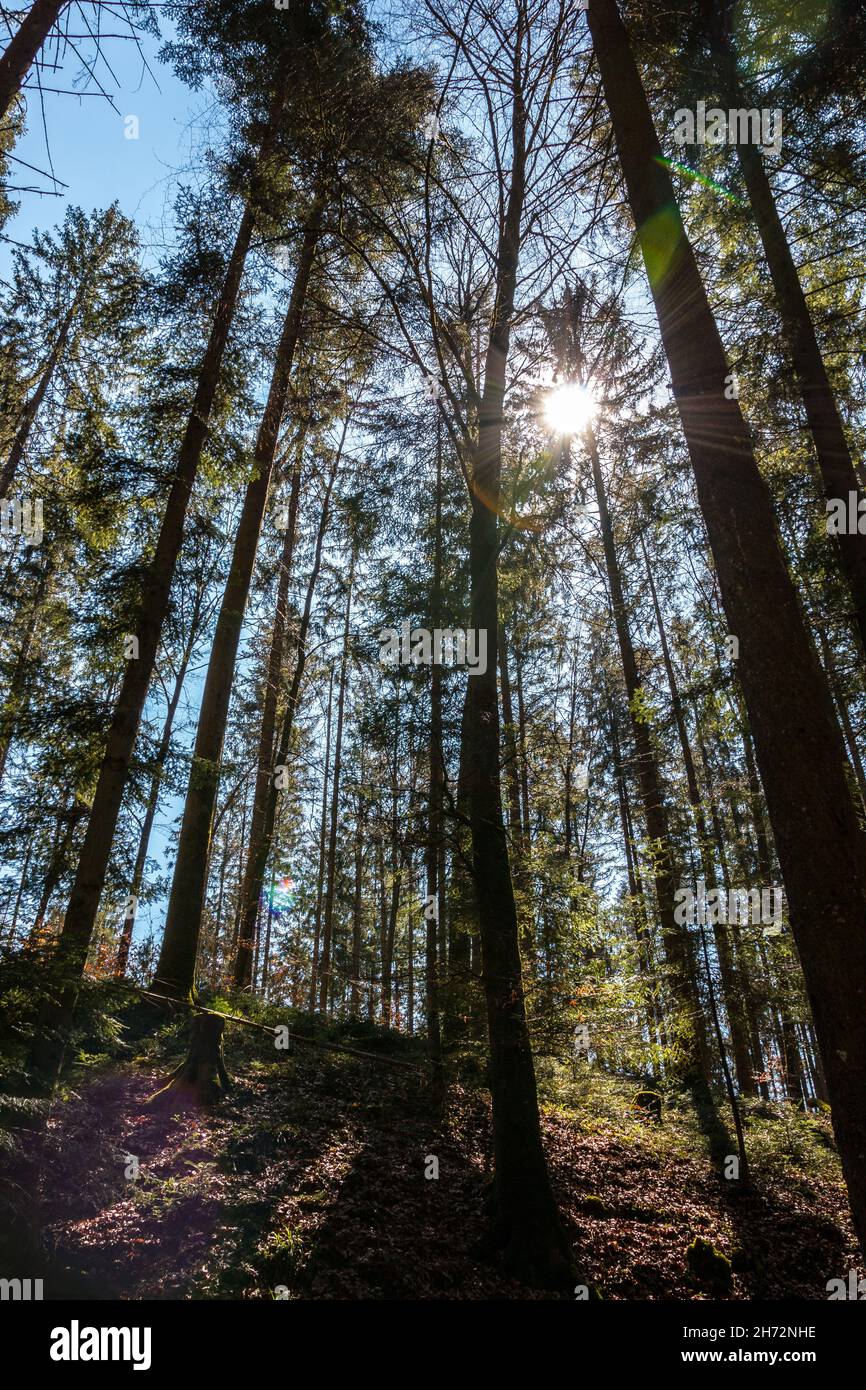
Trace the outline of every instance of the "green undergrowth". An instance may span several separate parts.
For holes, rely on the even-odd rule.
[[[662,1096],[662,1123],[638,1112],[632,1103],[642,1084],[636,1079],[623,1078],[582,1061],[575,1063],[542,1058],[536,1064],[540,1102],[548,1113],[559,1115],[575,1125],[583,1134],[614,1135],[661,1159],[685,1158],[698,1152],[709,1160],[709,1146],[688,1093],[679,1087],[653,1086]],[[807,1191],[811,1181],[841,1182],[841,1171],[828,1110],[808,1114],[791,1102],[773,1102],[743,1097],[739,1102],[753,1179],[784,1180]],[[724,1097],[717,1096],[721,1118],[732,1128],[731,1115]]]

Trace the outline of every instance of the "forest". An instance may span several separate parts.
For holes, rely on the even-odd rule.
[[[3,10],[0,104],[0,1287],[3,1300],[89,1301],[554,1300],[598,1304],[808,1304],[866,1299],[866,413],[866,11],[857,0],[25,0]]]

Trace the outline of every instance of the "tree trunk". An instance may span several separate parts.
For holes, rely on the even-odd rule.
[[[224,1064],[223,1047],[224,1020],[214,1013],[199,1013],[191,1018],[189,1026],[189,1046],[186,1059],[174,1072],[167,1085],[157,1092],[152,1100],[180,1091],[197,1105],[207,1106],[222,1098],[232,1086]]]
[[[387,909],[383,913],[382,966],[382,1018],[384,1026],[389,1029],[392,1025],[392,987],[395,982],[393,972],[393,959],[401,892],[402,858],[399,848],[398,826],[399,822],[398,779],[400,724],[399,684],[395,704],[394,749],[391,776],[391,823],[390,827],[391,879],[390,899]]]
[[[712,854],[712,842],[708,830],[687,728],[648,554],[642,534],[640,541],[666,673],[673,712],[685,768],[689,800],[694,814],[701,868],[707,887],[715,886],[715,867]],[[733,965],[728,934],[724,923],[717,921],[713,923],[713,934],[719,965],[723,996],[731,1037],[731,1044],[738,1085],[743,1094],[755,1094],[740,992]],[[731,1096],[732,1109],[736,1109],[736,1098]],[[721,1059],[726,1066],[724,1053]]]
[[[297,445],[291,483],[287,524],[280,564],[274,622],[265,682],[254,794],[247,865],[261,843],[272,769],[277,712],[284,664],[288,610],[288,593],[297,528],[304,435],[302,430]],[[246,926],[240,938],[247,945],[252,939],[251,921],[258,904],[262,882],[257,883],[251,914],[247,912],[247,880],[245,875],[241,886],[240,901],[241,916]],[[249,986],[249,949],[244,949],[234,963],[234,988],[244,989]],[[241,965],[241,979],[237,969],[238,959]]]
[[[362,742],[360,757],[360,784],[356,801],[355,834],[354,891],[352,911],[350,1014],[352,1018],[359,1018],[361,1009],[361,971],[364,865],[363,861],[366,817],[366,806],[364,798],[364,751]]]
[[[309,1006],[311,1013],[316,1007],[319,961],[326,858],[328,796],[330,773],[334,671],[331,665],[329,676],[328,701],[326,723],[326,739],[323,778],[322,800],[319,833],[319,849],[316,888],[315,922],[310,984]]]
[[[425,928],[425,1006],[427,1032],[427,1057],[431,1067],[433,1084],[440,1088],[442,1067],[438,958],[438,934],[440,907],[443,897],[440,850],[443,838],[443,806],[445,779],[442,726],[442,674],[440,665],[434,661],[431,670],[430,725],[428,748],[429,785],[427,838],[425,847],[426,899],[424,912]],[[430,605],[431,629],[436,630],[442,620],[442,470],[441,437],[437,419],[435,530],[432,592]]]
[[[471,976],[470,923],[477,914],[474,884],[471,872],[471,848],[468,830],[469,808],[469,687],[467,678],[461,716],[460,749],[456,794],[456,814],[452,820],[452,848],[448,919],[448,966],[447,987],[443,999],[443,1032],[446,1043],[454,1043],[467,1035],[471,1000],[477,990]]]
[[[39,51],[62,12],[67,6],[69,0],[35,0],[25,17],[0,58],[0,120],[4,120]]]
[[[353,550],[349,571],[344,621],[337,714],[327,867],[327,880],[324,907],[319,987],[319,1012],[326,1014],[331,980],[331,960],[333,933],[340,788],[342,760],[342,747],[348,668],[351,611],[353,593],[355,558]]]
[[[609,694],[608,700],[614,773],[617,786],[618,804],[626,861],[629,891],[632,902],[632,916],[637,944],[639,969],[644,977],[647,1001],[646,1010],[648,1038],[651,1045],[658,1027],[654,978],[653,944],[645,910],[643,887],[636,847],[633,841],[627,789],[623,766],[616,712]]]
[[[826,498],[846,500],[850,491],[863,498],[843,426],[814,329],[806,297],[791,252],[759,148],[750,142],[736,143],[737,158],[745,182],[764,252],[816,455]],[[866,653],[866,536],[856,532],[835,536],[840,566],[852,598],[854,626],[862,649]],[[738,83],[731,84],[733,108],[740,105]]]
[[[78,295],[65,316],[36,388],[24,404],[18,426],[7,458],[0,473],[0,498],[5,498],[16,476],[25,453],[32,429],[49,388],[67,341],[71,326],[78,307]]]
[[[278,790],[272,768],[266,784],[266,796],[261,826],[251,833],[241,896],[241,924],[233,973],[234,987],[241,989],[246,988],[250,980],[251,955],[255,921],[276,818]],[[275,767],[284,767],[289,754],[296,710],[306,667],[307,639],[311,620],[313,599],[321,565],[324,541],[330,514],[331,497],[340,462],[348,428],[348,416],[327,482],[317,533],[313,561],[308,581],[297,641],[295,663],[281,728],[279,745],[274,762]]]
[[[200,605],[196,604],[188,635],[167,709],[148,796],[130,888],[131,904],[125,913],[115,966],[115,976],[121,978],[125,975],[137,912],[137,904],[143,881],[148,846],[159,802],[159,789],[170,749],[173,726],[188,667],[199,629]]]
[[[14,737],[16,718],[21,712],[21,697],[26,688],[30,653],[39,623],[40,611],[45,604],[53,577],[53,568],[49,562],[40,572],[32,604],[23,616],[25,628],[14,668],[0,714],[0,784],[2,784],[9,752]]]
[[[199,933],[206,892],[206,872],[213,816],[219,784],[221,757],[239,643],[255,562],[277,446],[288,394],[292,365],[301,329],[302,314],[319,235],[321,204],[317,202],[307,220],[292,292],[277,352],[267,402],[258,434],[253,462],[253,476],[248,484],[235,539],[232,560],[217,622],[200,709],[197,731],[155,984],[161,993],[184,999],[192,994]]]
[[[671,1015],[678,1050],[683,1058],[679,1068],[685,1082],[696,1090],[696,1099],[710,1111],[712,1104],[708,1089],[711,1073],[708,1037],[697,982],[695,962],[687,927],[676,922],[674,906],[679,870],[675,862],[666,805],[656,753],[646,712],[643,708],[643,683],[637,665],[630,633],[620,568],[594,430],[590,424],[586,430],[611,600],[632,729],[637,770],[649,846],[649,852],[669,986],[673,996]]]
[[[516,289],[526,175],[526,116],[521,89],[525,14],[519,9],[515,42],[510,183],[497,248],[494,312],[487,347],[472,482],[469,550],[472,628],[487,635],[488,669],[468,674],[469,796],[474,880],[477,898],[490,1052],[489,1072],[493,1115],[495,1241],[503,1247],[506,1268],[530,1284],[557,1288],[572,1276],[570,1251],[553,1196],[541,1136],[535,1075],[524,1001],[517,918],[501,799],[499,706],[497,689],[499,512],[501,489],[503,406],[511,327]]]
[[[748,430],[737,401],[726,397],[727,362],[691,247],[685,235],[671,180],[664,166],[646,98],[615,0],[589,0],[589,22],[630,203],[641,245],[729,625],[741,642],[738,669],[754,735],[755,747],[828,1084],[834,1127],[858,1237],[866,1249],[866,996],[866,841],[847,780],[845,751],[824,676],[809,638],[778,540],[770,496],[755,459]]]
[[[225,349],[237,303],[241,279],[257,216],[252,196],[245,207],[229,260],[182,443],[154,555],[143,582],[138,627],[138,657],[127,662],[106,742],[106,746],[62,932],[58,963],[65,983],[61,1002],[48,1005],[40,1038],[34,1042],[31,1057],[34,1067],[50,1081],[55,1076],[63,1053],[57,1042],[71,1015],[99,906],[130,762],[169,604],[170,590],[183,539],[187,506],[198,469],[217,389]],[[269,156],[286,96],[284,88],[273,101],[268,127],[257,161],[260,170]]]
[[[754,984],[749,971],[744,965],[744,951],[735,935],[734,940],[734,973],[739,982],[744,1011],[744,1022],[748,1033],[750,1048],[749,1076],[761,1075],[765,1071],[758,1004]],[[726,895],[731,890],[731,881],[724,832],[717,805],[708,753],[701,735],[699,713],[695,710],[695,722],[698,748],[702,765],[717,856],[721,871],[722,883]],[[766,1097],[766,1083],[753,1083],[752,1093]]]

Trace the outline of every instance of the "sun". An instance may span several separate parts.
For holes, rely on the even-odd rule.
[[[548,424],[557,434],[570,435],[582,432],[593,418],[597,410],[597,404],[590,389],[578,383],[567,383],[553,389],[546,399],[544,409],[545,417]]]

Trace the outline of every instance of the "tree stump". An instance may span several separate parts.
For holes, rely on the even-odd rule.
[[[157,1096],[173,1091],[182,1091],[192,1096],[198,1104],[211,1104],[223,1097],[232,1085],[225,1067],[223,1049],[224,1020],[217,1014],[195,1014],[190,1022],[188,1054],[184,1061],[176,1070]]]

